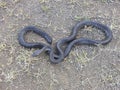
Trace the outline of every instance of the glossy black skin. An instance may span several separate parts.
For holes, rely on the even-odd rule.
[[[72,30],[71,34],[68,37],[60,39],[56,44],[57,54],[55,54],[53,48],[49,45],[47,45],[43,43],[29,43],[24,40],[24,35],[28,33],[26,32],[32,31],[37,34],[44,38],[50,45],[52,43],[52,39],[48,34],[33,26],[29,26],[24,28],[25,29],[22,29],[18,35],[18,40],[20,44],[21,45],[27,48],[37,48],[41,49],[37,51],[32,55],[34,56],[38,55],[42,52],[44,51],[48,53],[46,54],[49,54],[50,58],[50,62],[56,64],[64,60],[65,57],[68,56],[72,48],[75,44],[86,45],[92,45],[96,46],[100,44],[104,45],[110,42],[111,41],[113,36],[111,30],[106,26],[97,22],[89,21],[82,21],[84,22],[80,22],[76,24]],[[78,32],[78,30],[80,30],[86,26],[91,26],[96,28],[103,32],[105,35],[105,39],[101,40],[93,40],[86,38],[80,38],[76,39],[76,36]],[[62,50],[62,46],[65,44],[67,44],[67,45],[65,49],[66,50]]]

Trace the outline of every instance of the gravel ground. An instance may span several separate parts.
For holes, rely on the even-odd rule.
[[[120,90],[120,36],[119,38],[120,32],[120,0],[0,0],[0,59],[0,90]],[[20,46],[17,40],[17,35],[20,30],[25,26],[34,25],[39,28],[48,33],[53,37],[53,47],[58,40],[69,35],[71,31],[73,26],[79,21],[83,21],[84,20],[91,20],[99,22],[104,24],[110,27],[113,33],[113,40],[108,44],[104,46],[100,46],[96,47],[84,45],[80,46],[75,46],[72,50],[70,54],[63,62],[56,65],[50,64],[49,57],[44,54],[40,55],[37,57],[32,57],[31,55],[35,49],[27,49]],[[77,37],[87,37],[95,39],[97,38],[100,39],[103,37],[103,33],[101,33],[97,30],[90,27],[80,31]],[[25,37],[29,41],[35,41],[40,42],[42,39],[43,43],[45,41],[35,34],[30,33]]]

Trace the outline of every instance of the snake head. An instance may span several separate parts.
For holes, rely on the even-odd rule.
[[[44,52],[45,52],[49,53],[51,49],[50,47],[46,46],[45,46],[41,49],[37,50],[33,52],[32,56],[35,57],[39,55]]]

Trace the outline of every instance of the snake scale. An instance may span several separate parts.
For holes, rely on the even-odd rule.
[[[113,37],[112,32],[108,26],[107,28],[107,26],[97,22],[93,21],[84,21],[77,23],[73,28],[71,34],[67,37],[63,38],[59,40],[58,41],[56,44],[56,52],[55,52],[53,47],[51,46],[52,42],[52,39],[50,35],[43,31],[39,29],[34,26],[27,26],[21,30],[18,34],[18,40],[20,45],[25,47],[26,48],[37,48],[40,50],[36,50],[33,54],[33,56],[36,56],[43,52],[44,52],[49,55],[50,62],[56,64],[63,61],[69,54],[73,46],[77,44],[78,45],[92,45],[96,46],[99,45],[103,45],[107,44],[111,41]],[[104,39],[100,40],[94,40],[87,38],[76,38],[76,36],[78,32],[78,30],[80,30],[84,28],[86,26],[91,26],[99,30],[104,33],[105,37]],[[41,42],[37,43],[38,42],[34,43],[29,43],[25,41],[25,35],[29,32],[31,31],[34,32],[34,33],[40,35],[43,39],[44,37],[45,41],[49,44],[47,45]],[[62,46],[65,45],[66,45],[65,49],[63,51]]]

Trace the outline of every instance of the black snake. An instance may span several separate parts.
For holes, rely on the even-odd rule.
[[[76,24],[72,30],[71,34],[68,37],[60,39],[56,44],[56,52],[57,50],[56,54],[51,45],[52,43],[52,38],[45,32],[39,29],[34,26],[28,26],[24,28],[19,32],[18,36],[18,40],[20,44],[21,45],[27,48],[38,48],[41,50],[36,50],[33,54],[33,56],[37,56],[38,55],[42,52],[44,51],[45,52],[49,55],[50,59],[50,62],[56,64],[64,60],[65,57],[68,56],[73,46],[73,45],[78,44],[92,45],[96,46],[100,44],[104,45],[110,42],[111,41],[113,36],[111,30],[106,26],[100,23],[91,21],[82,21],[84,22],[80,22]],[[105,38],[102,40],[94,40],[87,38],[80,38],[76,39],[76,34],[77,36],[78,30],[84,29],[83,28],[86,26],[91,26],[96,28],[100,30],[105,34]],[[32,31],[37,34],[44,38],[47,42],[50,45],[47,45],[41,42],[39,43],[30,43],[26,42],[24,37],[27,33],[28,32],[29,32]],[[66,45],[65,49],[63,51],[62,46],[65,45]]]

